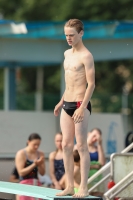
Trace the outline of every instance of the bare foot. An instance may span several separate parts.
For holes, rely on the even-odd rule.
[[[56,194],[56,196],[63,196],[70,195],[74,195],[74,188],[73,187],[69,188],[71,187],[67,187],[66,189],[61,192]]]
[[[79,191],[72,196],[75,198],[80,198],[89,196],[89,194],[88,189],[79,189]]]

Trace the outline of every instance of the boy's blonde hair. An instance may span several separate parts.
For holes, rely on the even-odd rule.
[[[78,33],[80,33],[81,30],[84,30],[84,26],[81,20],[77,19],[71,19],[67,21],[65,25],[65,27],[75,28]]]

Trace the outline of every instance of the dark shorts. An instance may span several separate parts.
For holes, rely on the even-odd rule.
[[[78,109],[82,103],[82,101],[76,102],[68,102],[64,101],[63,104],[63,108],[66,113],[70,116],[72,117],[76,109]],[[87,106],[87,108],[90,112],[91,115],[91,105],[90,100]]]

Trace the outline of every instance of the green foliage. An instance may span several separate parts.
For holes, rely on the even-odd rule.
[[[3,74],[4,70],[2,69],[0,69],[0,95],[3,91],[4,83],[4,72]]]
[[[56,65],[54,66],[46,66],[43,68],[44,72],[44,80],[43,89],[44,93],[60,93],[60,79],[61,81],[60,72],[60,66],[56,66]],[[22,68],[21,71],[21,82],[20,82],[18,87],[22,89],[19,89],[18,92],[23,93],[31,92],[35,92],[36,90],[36,73],[37,69],[36,67],[32,67],[30,68]]]
[[[56,94],[60,94],[60,86],[61,78],[60,73],[61,75],[60,66],[47,66],[49,67],[45,67],[44,70],[44,89],[45,93],[51,93],[49,92]]]
[[[129,95],[128,98],[128,104],[129,114],[133,113],[133,102],[132,104],[133,96],[133,66],[133,60],[122,60],[120,61],[97,62],[95,63],[96,73],[96,87],[94,93],[92,97],[92,102],[94,111],[99,112],[121,112],[122,110],[122,98],[123,92],[125,88]]]
[[[31,67],[29,68],[22,68],[21,71],[21,82],[19,84],[19,88],[21,88],[20,93],[30,92],[35,91],[36,87],[36,69],[35,67]]]
[[[125,82],[124,81],[123,77],[122,77],[116,73],[117,65],[118,67],[118,63],[117,61],[111,62],[111,61],[106,62],[108,61],[104,62],[97,62],[95,63],[96,75],[96,85],[95,92],[99,92],[103,94],[108,93],[108,91],[112,93],[120,93],[122,92],[122,88]]]
[[[40,1],[34,0],[0,0],[0,13],[2,13],[6,19],[23,20],[29,21],[46,20],[55,20],[53,21],[62,20],[66,20],[70,18],[79,18],[82,20],[125,20],[125,19],[129,20],[133,19],[133,13],[132,0],[118,0],[114,1],[110,0],[81,0],[83,1],[77,0],[68,0],[64,1],[60,0],[38,0]]]
[[[25,93],[23,94],[17,94],[16,103],[16,109],[19,110],[35,110],[35,93]],[[60,99],[60,95],[51,93],[45,93],[43,97],[43,110],[53,110],[55,106],[59,101]],[[3,100],[2,96],[0,94],[0,109],[3,109],[3,105],[1,100]]]

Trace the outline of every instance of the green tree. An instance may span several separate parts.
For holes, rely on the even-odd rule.
[[[70,18],[79,18],[82,20],[129,20],[133,19],[133,13],[132,0],[118,0],[114,1],[110,0],[81,0],[83,1],[77,0],[69,0],[65,1],[59,0],[38,0],[40,1],[32,0],[11,0],[13,1],[5,0],[0,0],[0,13],[2,13],[5,19],[24,20],[28,21],[47,20],[52,20],[56,21],[61,20],[66,20]]]

